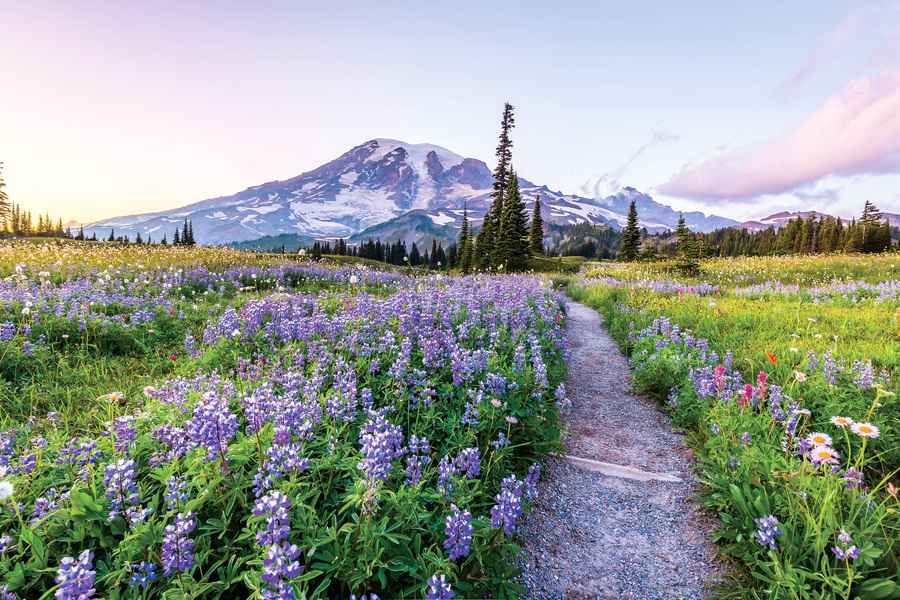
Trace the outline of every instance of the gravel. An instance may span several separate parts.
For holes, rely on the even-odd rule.
[[[568,431],[563,441],[570,455],[678,476],[681,483],[656,481],[642,482],[597,474],[551,457],[546,462],[538,498],[519,532],[526,555],[521,564],[527,599],[702,599],[722,571],[715,559],[715,547],[709,540],[715,522],[692,501],[697,484],[691,470],[691,454],[680,435],[673,432],[668,418],[654,402],[629,392],[629,363],[603,328],[599,314],[583,305],[569,301],[567,332],[572,355],[566,389],[573,406],[565,418]]]

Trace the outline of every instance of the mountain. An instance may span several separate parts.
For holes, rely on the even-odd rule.
[[[798,218],[808,219],[812,217],[819,219],[826,217],[834,217],[831,215],[816,211],[781,211],[768,216],[762,219],[746,221],[740,224],[741,227],[750,231],[758,231],[772,227],[778,229],[785,225],[788,221]],[[894,227],[900,227],[900,214],[885,212],[881,212],[882,218],[888,220],[889,224]],[[847,223],[851,219],[842,219]]]
[[[111,218],[85,226],[86,234],[106,238],[112,229],[116,236],[127,235],[133,239],[137,233],[158,241],[165,233],[171,241],[174,231],[186,218],[192,221],[195,239],[202,244],[224,244],[290,233],[313,238],[342,237],[357,241],[372,237],[427,241],[431,235],[453,240],[461,222],[463,206],[467,205],[476,227],[489,205],[492,180],[491,170],[481,160],[461,156],[439,146],[379,138],[358,145],[334,160],[295,177],[251,187],[236,194],[205,200],[173,210]],[[544,221],[559,224],[586,222],[620,228],[625,222],[629,201],[635,199],[642,225],[651,231],[674,229],[679,213],[631,187],[599,200],[554,191],[519,177],[520,187],[529,210],[536,195],[541,194]],[[693,212],[684,214],[690,228],[701,232],[738,223],[729,219]]]

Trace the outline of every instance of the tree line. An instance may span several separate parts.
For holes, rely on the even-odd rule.
[[[873,203],[866,201],[860,218],[844,222],[840,217],[810,215],[807,219],[799,216],[788,221],[780,228],[770,227],[755,232],[737,227],[721,228],[708,233],[690,232],[681,216],[675,231],[649,235],[639,228],[635,203],[631,203],[627,223],[622,232],[618,258],[624,262],[660,256],[675,256],[683,269],[689,271],[695,269],[697,259],[704,257],[765,256],[769,255],[847,253],[876,253],[891,250],[894,238],[900,238],[900,230],[893,228]]]

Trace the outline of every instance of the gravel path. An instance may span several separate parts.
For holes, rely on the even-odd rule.
[[[691,501],[696,484],[690,469],[691,454],[680,435],[673,433],[669,419],[653,401],[629,393],[629,364],[603,327],[600,315],[586,306],[569,301],[567,331],[572,355],[566,389],[573,406],[565,418],[568,432],[564,440],[569,455],[677,476],[682,482],[640,481],[608,476],[577,467],[556,457],[547,460],[538,499],[522,526],[521,535],[527,556],[522,565],[528,599],[701,599],[719,571],[713,545],[708,540],[713,524]]]

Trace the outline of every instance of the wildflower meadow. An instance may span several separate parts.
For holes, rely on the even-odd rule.
[[[418,276],[359,267],[296,262],[287,257],[211,249],[141,248],[101,244],[9,242],[0,246],[0,573],[1,598],[287,598],[506,597],[518,595],[515,533],[541,476],[540,457],[558,449],[566,349],[561,298],[542,280],[528,276]]]
[[[702,501],[720,520],[716,536],[718,547],[731,564],[728,581],[717,591],[724,598],[896,598],[900,592],[900,499],[897,488],[900,465],[900,388],[897,381],[900,358],[900,261],[891,254],[874,257],[855,256],[754,258],[704,261],[699,277],[685,278],[669,263],[595,265],[570,286],[570,294],[601,312],[611,333],[631,358],[634,387],[667,407],[675,425],[687,431],[703,486]]]

